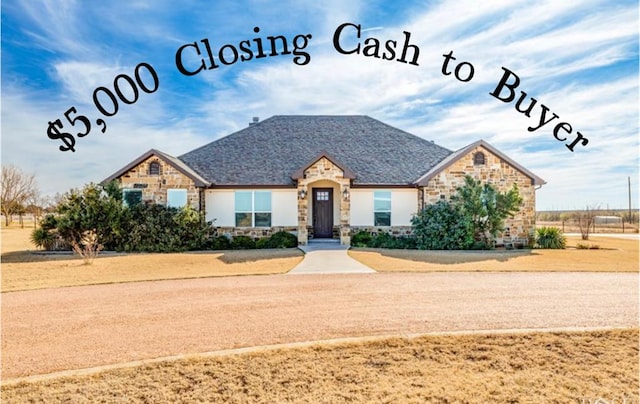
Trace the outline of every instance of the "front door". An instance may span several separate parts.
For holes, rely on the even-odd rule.
[[[313,224],[314,238],[333,238],[333,200],[332,196],[333,192],[333,188],[313,188]]]

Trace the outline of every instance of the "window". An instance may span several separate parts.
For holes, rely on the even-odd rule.
[[[391,226],[391,191],[374,191],[374,226]]]
[[[235,217],[236,227],[271,227],[271,191],[235,191]]]
[[[329,191],[317,191],[316,194],[316,200],[319,201],[329,201]]]
[[[128,207],[132,207],[142,202],[142,190],[134,189],[124,189],[123,192],[123,204]]]
[[[474,165],[484,165],[485,163],[485,156],[482,152],[478,152],[474,154],[473,159]]]
[[[187,205],[187,189],[167,189],[167,207],[174,207],[178,208],[183,207]]]
[[[160,163],[155,161],[149,164],[149,175],[159,175],[161,174],[161,170]]]

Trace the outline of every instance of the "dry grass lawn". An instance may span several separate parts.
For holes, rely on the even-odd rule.
[[[395,338],[358,343],[324,344],[309,347],[269,350],[234,355],[201,357],[152,363],[140,366],[109,370],[96,374],[4,385],[2,393],[4,402],[216,402],[247,403],[296,402],[303,403],[370,402],[386,403],[459,402],[515,403],[520,402],[595,402],[638,403],[638,329],[591,332],[426,336],[411,339]]]
[[[29,236],[32,229],[2,228],[2,292],[57,287],[153,280],[239,275],[248,275],[286,273],[302,260],[304,254],[297,249],[230,251],[223,251],[195,253],[148,254],[102,254],[90,265],[84,265],[81,258],[70,255],[48,255],[32,254],[37,249],[29,242]]]
[[[624,272],[639,272],[639,240],[606,237],[594,235],[587,241],[582,241],[579,236],[568,236],[568,249],[562,250],[525,250],[465,251],[461,252],[449,251],[389,250],[353,249],[349,251],[350,256],[375,270],[383,272],[388,271],[518,271],[528,272],[533,271]],[[574,249],[577,243],[596,245],[601,249]]]

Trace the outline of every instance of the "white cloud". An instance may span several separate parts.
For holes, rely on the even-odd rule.
[[[488,1],[480,7],[473,1],[439,2],[412,8],[408,19],[389,21],[373,12],[369,3],[335,1],[330,3],[257,1],[243,16],[240,3],[203,7],[201,3],[193,4],[193,15],[185,8],[178,11],[173,2],[138,2],[122,5],[91,27],[80,19],[84,10],[79,2],[48,1],[20,4],[31,23],[27,39],[60,56],[52,66],[65,98],[45,102],[26,89],[3,87],[3,158],[33,164],[48,186],[66,189],[70,176],[81,183],[101,179],[151,147],[177,155],[246,126],[253,116],[264,118],[276,114],[366,114],[455,150],[482,137],[548,181],[538,194],[539,208],[574,208],[590,201],[626,206],[626,175],[638,180],[638,73],[617,72],[610,78],[597,69],[622,61],[637,61],[637,4],[608,5],[605,1],[558,2]],[[177,45],[210,36],[220,44],[250,38],[254,24],[262,26],[264,33],[314,33],[308,49],[312,60],[306,67],[293,64],[290,55],[280,55],[261,62],[252,61],[182,79],[183,83],[200,85],[198,92],[182,94],[180,85],[164,85],[160,92],[142,98],[134,105],[123,106],[117,116],[109,120],[107,134],[94,133],[83,139],[76,155],[61,154],[46,136],[46,122],[62,115],[64,108],[75,104],[94,120],[98,116],[90,96],[97,86],[110,86],[115,75],[132,71],[137,57],[155,56],[160,45],[170,62]],[[524,90],[590,139],[589,145],[572,153],[554,139],[550,126],[531,133],[526,130],[537,118],[528,118],[488,94],[500,80],[502,65],[514,71],[522,80],[519,90]],[[332,31],[343,21],[363,24],[363,36],[402,41],[405,30],[420,48],[420,67],[358,55],[339,55],[332,47]],[[475,66],[474,79],[466,84],[440,73],[443,55],[452,49],[458,61],[467,60]],[[153,44],[139,49],[94,35],[107,28],[120,39],[135,26],[136,43]],[[161,77],[181,75],[174,68]],[[189,104],[175,105],[176,98]],[[88,167],[82,173],[76,167]]]

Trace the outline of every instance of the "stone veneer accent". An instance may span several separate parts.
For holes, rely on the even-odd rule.
[[[275,226],[273,227],[242,228],[232,227],[215,227],[214,236],[224,236],[230,238],[237,236],[247,236],[254,239],[258,239],[271,236],[271,235],[280,231],[285,231],[293,234],[297,233],[298,228],[294,226]]]
[[[306,245],[309,239],[309,231],[308,226],[312,225],[309,220],[309,204],[312,197],[312,191],[313,183],[322,180],[327,180],[339,184],[338,192],[334,192],[333,198],[339,198],[340,204],[340,209],[339,216],[340,220],[339,227],[339,235],[341,244],[346,245],[350,245],[350,198],[343,198],[343,193],[345,189],[350,193],[350,179],[344,177],[344,171],[324,156],[304,170],[304,178],[298,179],[297,190],[299,195],[302,189],[307,193],[303,200],[298,196],[298,243],[301,245]]]
[[[353,235],[361,231],[364,231],[374,235],[382,233],[387,233],[395,237],[406,236],[413,236],[413,228],[410,226],[393,226],[387,227],[365,226],[351,226],[351,234]]]
[[[167,201],[167,189],[187,189],[187,203],[195,209],[201,210],[200,201],[200,192],[195,186],[194,182],[171,165],[167,163],[162,159],[156,156],[151,156],[130,170],[119,178],[122,187],[126,189],[138,189],[142,190],[142,201],[162,205],[166,205]],[[160,164],[160,175],[149,175],[149,166],[151,162],[156,162]],[[147,187],[141,188],[135,188],[135,184],[141,184]]]
[[[497,243],[501,244],[518,239],[525,239],[530,242],[533,236],[535,225],[535,188],[532,179],[482,146],[478,146],[428,181],[428,186],[422,188],[425,204],[435,203],[443,198],[447,200],[455,193],[456,188],[463,185],[465,175],[470,175],[484,183],[489,183],[495,186],[501,192],[508,191],[515,182],[523,199],[523,205],[518,213],[512,218],[507,218],[505,222],[506,229],[498,238]],[[474,154],[481,151],[485,157],[485,165],[474,165]]]

